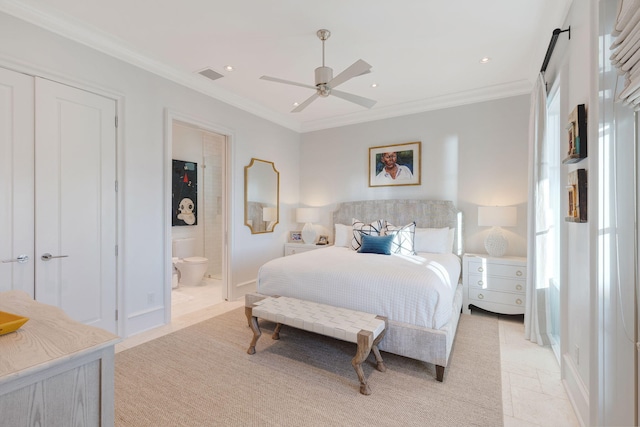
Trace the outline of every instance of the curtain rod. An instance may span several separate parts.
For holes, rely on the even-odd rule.
[[[541,73],[545,72],[556,44],[558,36],[562,33],[569,32],[568,36],[570,41],[570,25],[568,29],[562,30],[560,28],[556,28],[553,32],[543,63],[541,69]]]

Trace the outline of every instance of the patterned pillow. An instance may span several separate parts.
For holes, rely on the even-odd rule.
[[[391,252],[393,253],[405,255],[415,255],[414,244],[416,225],[415,221],[404,226],[397,226],[387,223],[386,227],[385,234],[394,236],[392,243]]]
[[[391,250],[392,242],[395,236],[392,235],[378,236],[362,234],[362,244],[358,251],[360,253],[369,253],[376,254],[391,255]]]
[[[378,220],[373,222],[369,224],[365,224],[361,221],[354,218],[352,221],[353,233],[353,237],[351,243],[351,248],[357,251],[362,244],[362,235],[373,235],[375,236],[384,235],[384,231],[386,223],[386,220]]]

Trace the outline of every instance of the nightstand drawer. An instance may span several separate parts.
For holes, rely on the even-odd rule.
[[[473,274],[469,274],[468,281],[469,289],[474,288],[490,290],[512,292],[525,294],[526,284],[525,279],[520,280],[508,278],[496,277],[488,277],[481,275]]]
[[[331,245],[302,244],[304,243],[286,243],[284,246],[284,255],[287,256],[298,254],[305,252],[326,248]]]
[[[514,294],[488,290],[475,288],[469,288],[469,299],[473,301],[479,301],[487,303],[496,303],[522,307],[524,308],[525,300],[524,295]]]
[[[480,260],[476,261],[474,260],[468,262],[469,270],[469,274],[480,274],[488,276],[497,276],[515,278],[520,279],[520,278],[524,279],[526,276],[526,270],[525,266],[512,265],[495,263],[484,263]]]

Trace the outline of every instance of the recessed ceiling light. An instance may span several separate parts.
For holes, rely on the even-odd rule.
[[[234,67],[230,65],[228,65],[224,66],[224,68],[225,70],[230,72],[233,71],[234,71]]]
[[[299,106],[300,104],[298,102],[294,102],[293,105],[295,107]]]
[[[491,61],[491,58],[487,57],[483,57],[480,61],[480,63],[485,64]]]
[[[377,83],[372,83],[371,86],[372,88],[376,88],[378,86]]]

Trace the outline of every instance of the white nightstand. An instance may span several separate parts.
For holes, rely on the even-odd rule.
[[[488,255],[474,254],[464,254],[463,259],[463,313],[470,314],[469,304],[490,311],[503,314],[524,314],[525,310],[526,286],[526,258],[509,256],[501,257],[492,257]]]
[[[284,248],[284,256],[292,255],[313,250],[325,248],[331,245],[318,245],[314,244],[294,243],[285,243]]]

